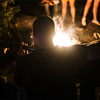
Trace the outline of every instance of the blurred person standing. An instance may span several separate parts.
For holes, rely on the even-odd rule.
[[[69,1],[70,7],[71,11],[70,9],[72,18],[72,22],[75,26],[75,0],[65,0],[61,0],[62,4],[62,21],[64,22],[65,21],[65,17],[67,12],[67,2]]]
[[[42,0],[42,3],[45,2],[45,7],[46,15],[51,16],[49,8],[49,6],[54,6],[53,11],[53,18],[57,17],[58,8],[59,0]]]
[[[92,23],[93,23],[100,26],[100,24],[97,19],[98,5],[99,7],[100,0],[94,0],[93,9],[93,18]],[[82,25],[85,26],[86,26],[86,17],[88,13],[89,9],[91,6],[93,0],[87,0],[84,10],[83,16],[82,19]]]

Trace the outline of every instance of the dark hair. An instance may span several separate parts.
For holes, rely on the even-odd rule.
[[[54,22],[50,17],[46,16],[43,16],[39,17],[34,21],[33,26],[33,37],[34,35],[37,36],[35,35],[48,36],[54,34],[55,28]]]

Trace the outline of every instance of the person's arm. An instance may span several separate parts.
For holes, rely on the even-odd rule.
[[[19,52],[20,56],[16,61],[15,67],[14,80],[15,84],[20,87],[23,87],[23,79],[22,74],[24,65],[25,61],[24,63],[23,59],[25,56],[26,54],[27,56],[27,52],[24,52],[23,47],[23,46],[27,46],[25,47],[29,46],[27,44],[22,42],[20,45]]]
[[[45,2],[52,6],[53,6],[53,2],[52,2],[49,0],[42,0]]]
[[[45,2],[50,3],[50,1],[48,0],[42,0]]]
[[[20,56],[16,62],[15,68],[14,79],[15,84],[20,87],[23,87],[23,83],[22,72],[22,66],[23,68],[22,63],[23,63],[20,58]]]

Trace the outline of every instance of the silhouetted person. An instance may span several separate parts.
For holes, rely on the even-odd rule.
[[[83,77],[80,76],[84,76],[86,71],[83,70],[87,68],[86,64],[87,60],[92,60],[100,58],[100,53],[99,53],[95,51],[100,51],[100,48],[97,47],[100,46],[100,44],[87,47],[82,45],[82,46],[77,45],[75,46],[71,46],[66,48],[62,47],[63,48],[54,47],[52,39],[55,34],[55,26],[53,21],[50,17],[44,16],[40,16],[42,17],[38,17],[33,24],[33,33],[35,50],[31,53],[27,55],[21,56],[18,58],[16,64],[15,69],[15,73],[14,80],[17,87],[22,90],[24,94],[24,98],[27,98],[28,100],[39,99],[77,99],[76,84],[76,82],[82,82]]]

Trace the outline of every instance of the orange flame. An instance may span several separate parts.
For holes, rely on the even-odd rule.
[[[65,47],[77,44],[82,44],[78,41],[78,37],[75,35],[70,35],[71,31],[69,32],[65,32],[67,33],[62,32],[60,28],[59,29],[59,25],[58,27],[55,21],[56,31],[56,33],[54,37],[53,38],[53,43],[55,47],[57,45],[61,47],[64,46],[65,46]],[[70,30],[75,31],[73,29]]]

